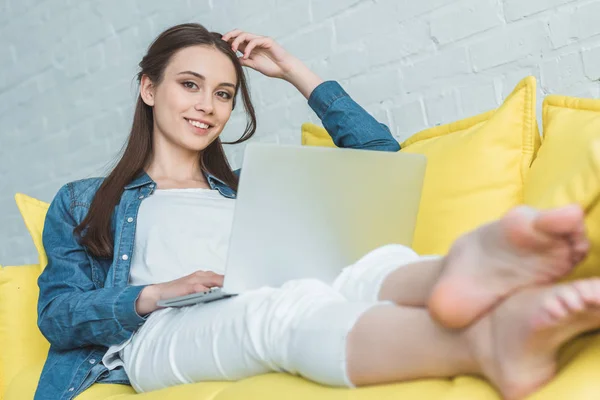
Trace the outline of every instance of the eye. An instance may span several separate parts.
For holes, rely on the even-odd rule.
[[[186,82],[182,82],[182,85],[188,89],[194,89],[199,87],[193,82],[191,81],[184,81]]]
[[[232,98],[232,95],[228,92],[224,91],[220,91],[216,93],[218,97],[220,97],[224,99],[228,100]]]

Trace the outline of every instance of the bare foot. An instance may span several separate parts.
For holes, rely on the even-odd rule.
[[[568,274],[585,256],[589,248],[589,243],[585,234],[583,212],[579,206],[569,206],[549,211],[537,211],[530,207],[522,206],[514,209],[497,221],[483,226],[463,236],[454,244],[446,258],[442,273],[429,298],[428,307],[433,318],[447,328],[462,328],[470,324],[500,301],[515,291],[529,285],[551,283]]]
[[[493,312],[476,323],[466,331],[466,335],[472,335],[474,346],[474,356],[479,362],[483,373],[500,391],[507,400],[521,399],[539,389],[556,374],[556,353],[563,344],[579,334],[600,328],[600,279],[589,279],[566,284],[537,288],[528,288],[510,297],[497,307]]]

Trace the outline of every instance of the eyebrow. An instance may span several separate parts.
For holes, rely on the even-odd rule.
[[[202,75],[196,72],[187,70],[189,71],[183,71],[178,73],[177,75],[188,74],[192,75],[202,80],[206,80],[206,78]],[[223,86],[230,87],[234,89],[235,89],[235,85],[231,83],[225,82],[223,82],[218,85],[219,86]]]

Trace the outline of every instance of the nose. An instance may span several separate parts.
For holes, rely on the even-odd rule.
[[[202,111],[207,114],[212,114],[214,107],[213,101],[214,101],[213,94],[208,91],[203,91],[198,94],[198,98],[196,99],[196,103],[194,107],[196,111]]]

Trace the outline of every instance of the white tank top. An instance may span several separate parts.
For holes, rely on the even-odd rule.
[[[138,211],[134,248],[130,270],[129,285],[144,285],[166,282],[180,278],[199,270],[208,271],[224,274],[227,253],[232,225],[235,200],[224,197],[216,190],[195,188],[191,189],[175,189],[157,190],[142,202]],[[131,342],[127,341],[111,346],[101,360],[107,368],[111,370],[124,364],[119,353]]]
[[[142,285],[160,283],[174,280],[199,270],[209,271],[224,274],[225,265],[231,230],[235,200],[223,197],[216,189],[175,189],[157,190],[141,203],[137,219],[134,249],[131,264],[129,285]]]

